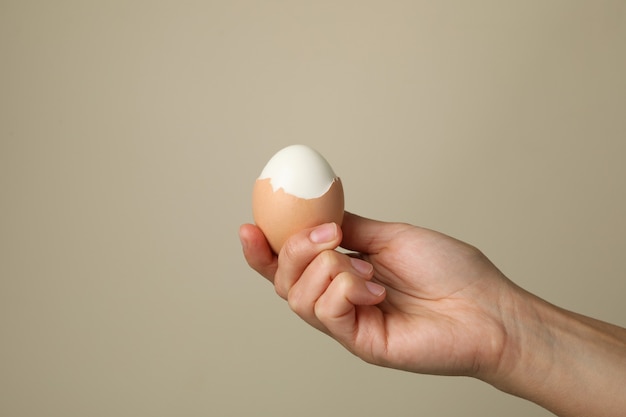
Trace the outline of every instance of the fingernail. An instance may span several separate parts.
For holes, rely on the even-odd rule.
[[[365,284],[370,293],[371,293],[376,296],[378,296],[382,295],[385,291],[385,287],[376,283],[370,281],[366,281]]]
[[[373,265],[361,259],[357,258],[350,258],[352,265],[357,272],[365,276],[369,276],[371,273],[373,269]]]
[[[337,227],[335,223],[328,223],[318,227],[311,232],[309,236],[310,240],[314,243],[325,243],[331,241],[336,238],[337,234]]]

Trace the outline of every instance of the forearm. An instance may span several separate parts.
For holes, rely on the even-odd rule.
[[[507,331],[508,335],[507,346],[500,363],[496,378],[490,382],[499,389],[532,401],[563,417],[576,416],[623,416],[626,412],[626,329],[570,312],[554,306],[522,290],[516,290],[513,300],[509,305]]]

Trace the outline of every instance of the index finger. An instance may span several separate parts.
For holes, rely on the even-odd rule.
[[[335,249],[340,243],[342,236],[341,228],[335,223],[327,223],[316,227],[303,230],[291,236],[285,243],[282,248],[278,257],[278,269],[276,272],[274,284],[278,295],[286,299],[289,291],[302,274],[311,261],[322,252],[329,249]]]

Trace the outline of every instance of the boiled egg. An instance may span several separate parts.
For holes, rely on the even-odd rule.
[[[304,145],[293,145],[282,149],[273,156],[265,166],[254,185],[252,204],[254,221],[265,235],[273,251],[278,254],[285,241],[296,232],[325,223],[334,222],[341,225],[344,212],[344,195],[341,181],[324,157],[314,149]]]

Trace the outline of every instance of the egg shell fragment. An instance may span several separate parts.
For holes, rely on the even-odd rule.
[[[264,233],[273,251],[279,253],[286,240],[292,235],[304,229],[314,227],[324,223],[333,222],[341,225],[344,212],[344,199],[343,188],[340,178],[335,178],[327,192],[320,197],[307,199],[298,197],[285,192],[281,187],[274,192],[270,178],[256,180],[253,191],[253,214],[255,223]]]

